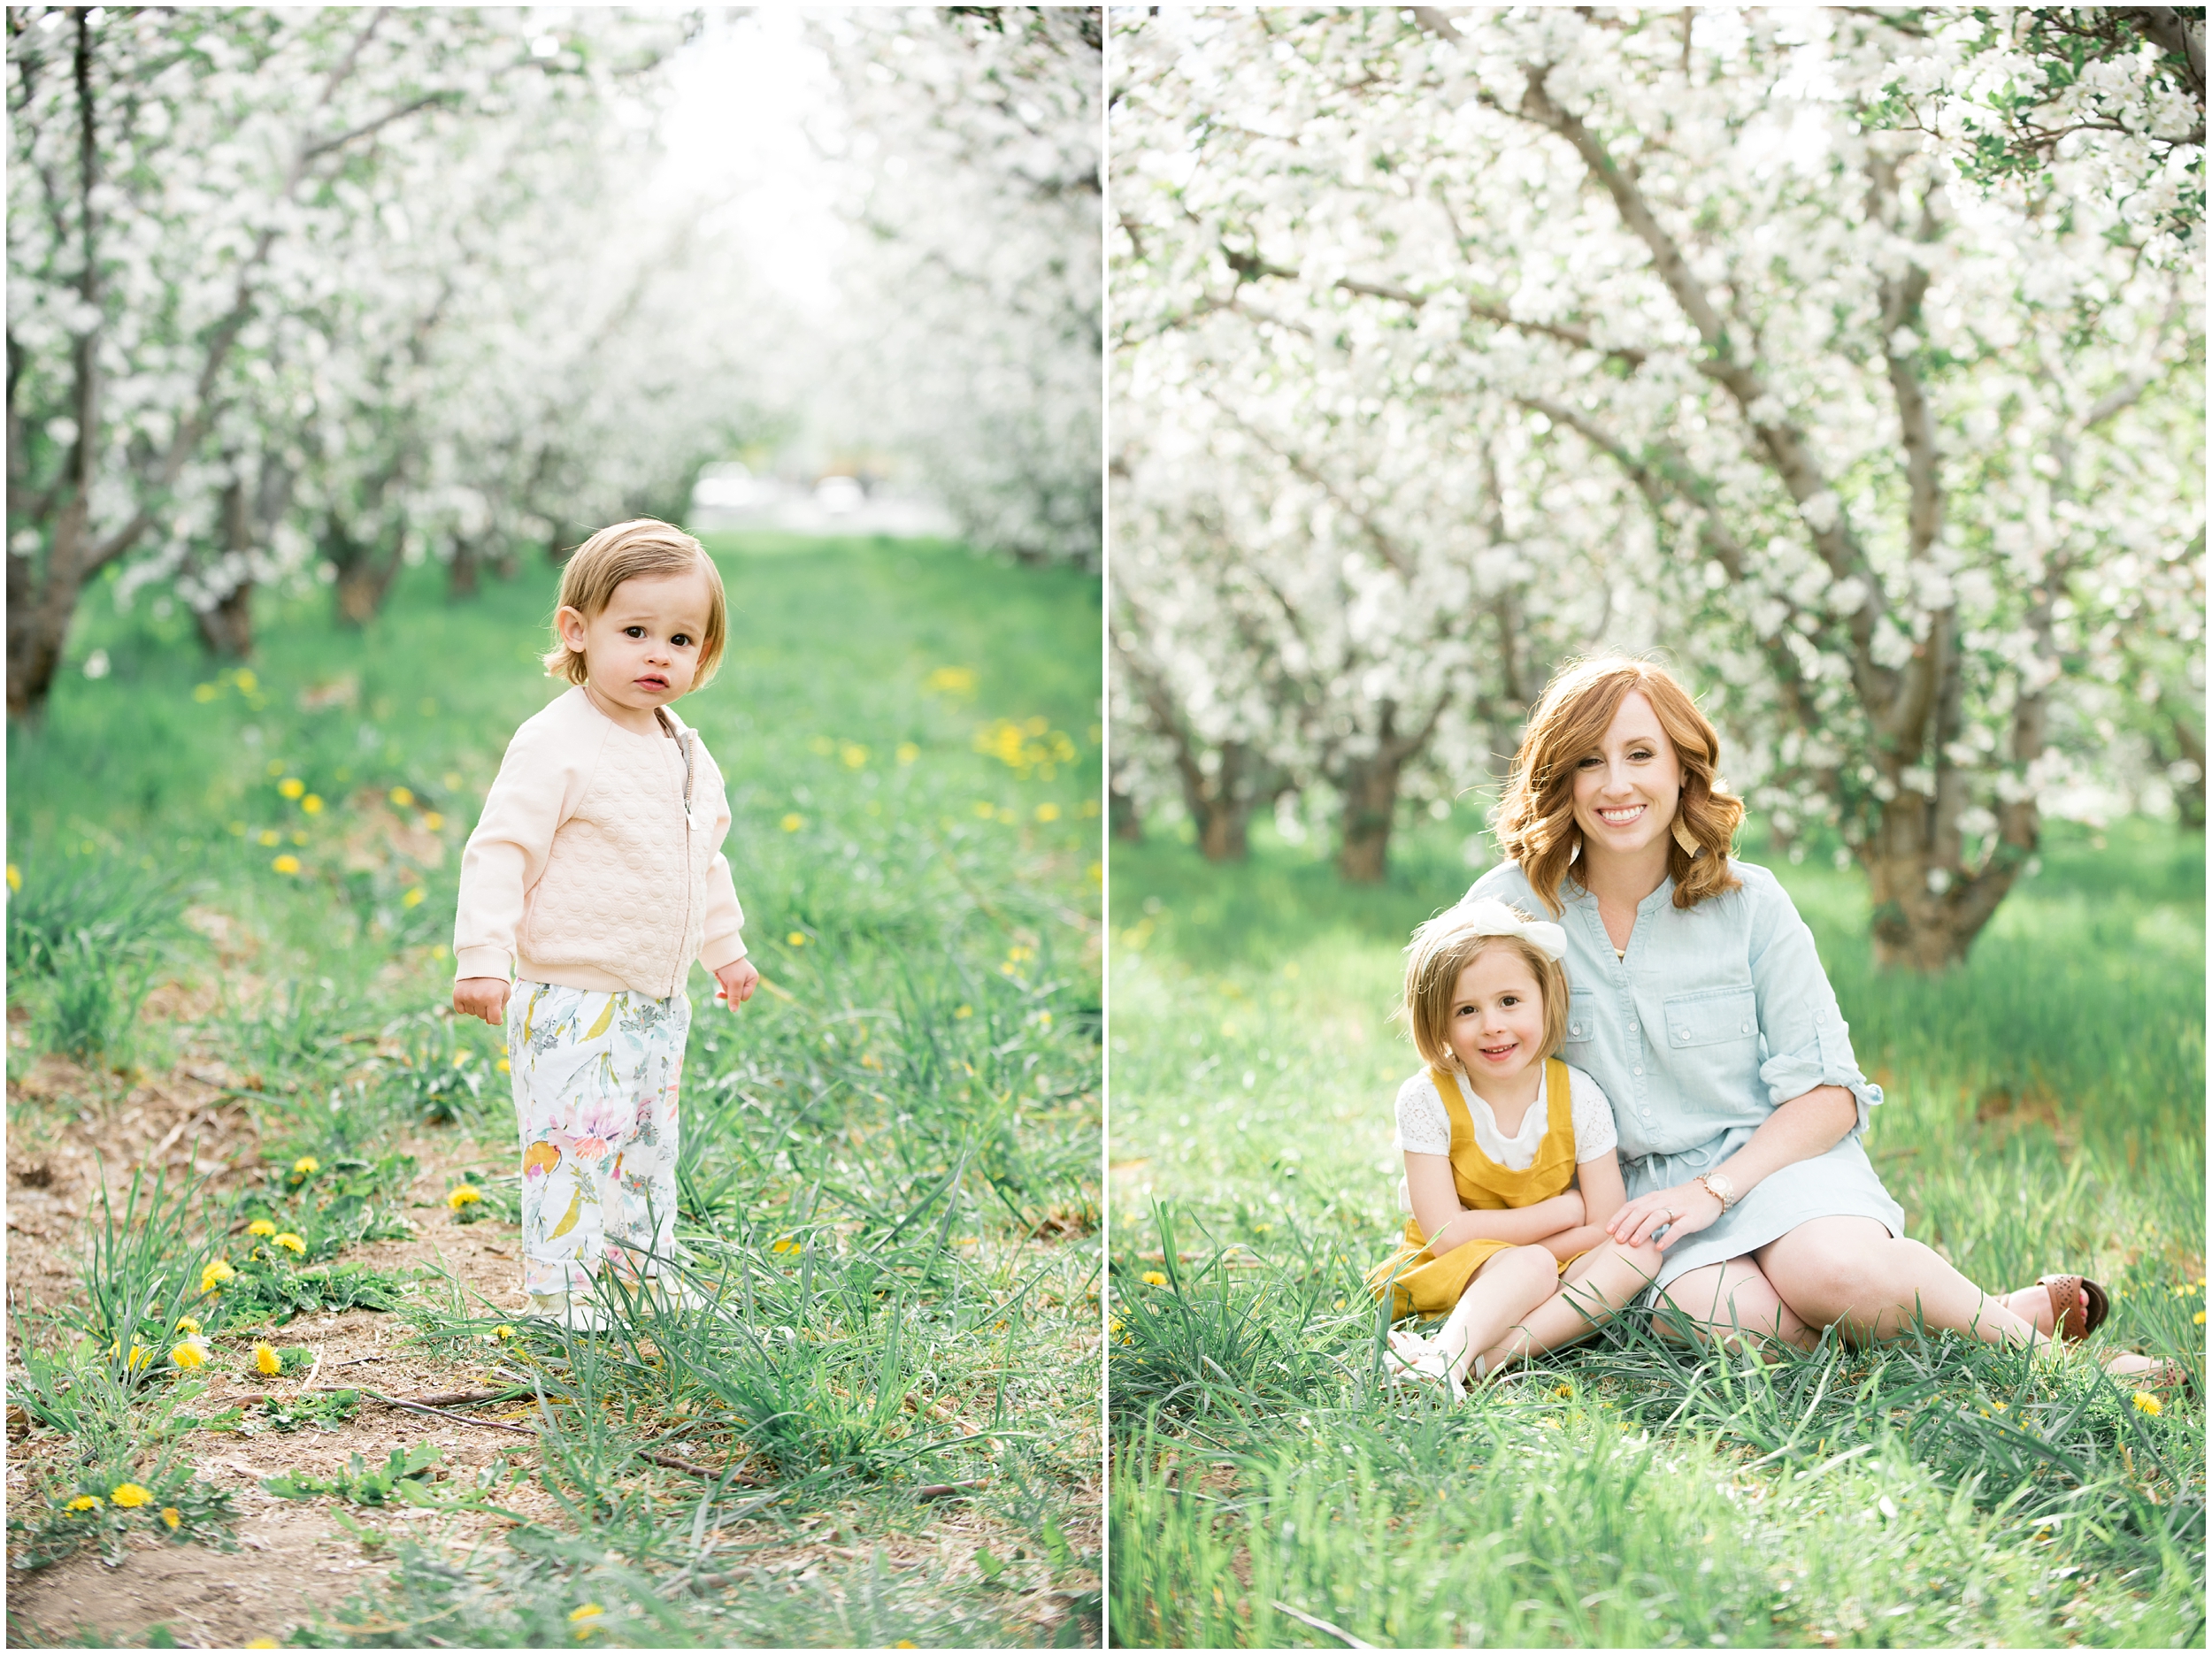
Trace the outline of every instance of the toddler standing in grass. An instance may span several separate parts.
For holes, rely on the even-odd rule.
[[[1427,1069],[1405,1082],[1397,1099],[1398,1141],[1407,1168],[1402,1203],[1410,1214],[1402,1246],[1369,1276],[1371,1289],[1391,1302],[1393,1317],[1450,1313],[1435,1339],[1394,1333],[1390,1358],[1394,1379],[1445,1382],[1458,1395],[1469,1373],[1479,1381],[1508,1360],[1572,1343],[1626,1306],[1659,1270],[1660,1251],[1650,1243],[1629,1249],[1609,1238],[1603,1226],[1625,1199],[1610,1106],[1594,1079],[1555,1057],[1566,1038],[1569,1000],[1562,928],[1487,899],[1465,900],[1418,927],[1409,946],[1401,1012]]]
[[[521,1145],[524,1274],[534,1312],[585,1330],[597,1326],[604,1302],[592,1302],[603,1267],[633,1279],[657,1277],[673,1255],[680,1077],[691,1010],[684,980],[696,958],[733,1010],[758,983],[741,933],[743,919],[722,845],[732,819],[720,774],[697,735],[667,708],[712,677],[726,646],[726,601],[718,571],[695,539],[664,523],[641,518],[601,530],[573,554],[564,570],[547,673],[572,686],[515,732],[463,857],[455,938],[455,1009],[498,1026],[504,1019]],[[663,1291],[684,1298],[671,1276]]]

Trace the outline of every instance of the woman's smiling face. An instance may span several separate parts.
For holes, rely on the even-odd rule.
[[[1669,837],[1677,813],[1682,781],[1681,765],[1649,701],[1639,691],[1624,696],[1601,741],[1599,750],[1578,759],[1573,778],[1573,816],[1583,835],[1585,854],[1636,859]]]

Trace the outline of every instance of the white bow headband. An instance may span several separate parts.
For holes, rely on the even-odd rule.
[[[1567,946],[1565,930],[1555,922],[1523,919],[1512,908],[1497,899],[1471,899],[1458,903],[1451,912],[1462,934],[1479,937],[1509,937],[1530,943],[1555,962],[1563,961]]]

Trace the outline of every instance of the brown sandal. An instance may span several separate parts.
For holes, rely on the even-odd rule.
[[[2049,1275],[2039,1277],[2036,1284],[2046,1289],[2053,1306],[2055,1335],[2067,1343],[2079,1343],[2105,1322],[2109,1311],[2109,1301],[2103,1287],[2094,1280],[2078,1275]]]

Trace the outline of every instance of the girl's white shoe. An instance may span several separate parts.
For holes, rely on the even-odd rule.
[[[1444,1385],[1456,1402],[1464,1398],[1466,1389],[1443,1352],[1428,1341],[1411,1335],[1421,1348],[1402,1347],[1394,1339],[1385,1355],[1385,1369],[1388,1383],[1395,1388],[1409,1389]]]

